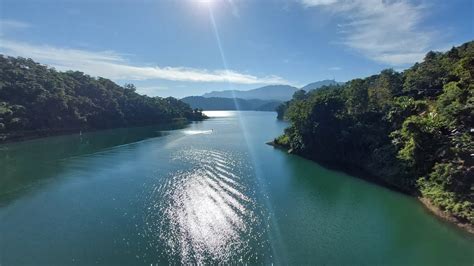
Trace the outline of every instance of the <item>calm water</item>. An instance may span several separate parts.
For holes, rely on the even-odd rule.
[[[42,139],[0,146],[0,265],[35,264],[55,265],[76,264],[121,264],[241,262],[269,264],[315,264],[474,265],[474,238],[428,214],[414,199],[335,171],[328,170],[315,163],[293,156],[264,144],[282,132],[286,124],[275,119],[276,113],[258,112],[211,112],[212,119],[172,131],[155,127],[124,129]]]

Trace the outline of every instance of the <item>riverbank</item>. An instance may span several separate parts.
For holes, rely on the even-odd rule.
[[[20,131],[8,133],[0,133],[0,145],[3,144],[18,142],[37,139],[49,137],[69,135],[79,134],[93,132],[116,129],[125,128],[134,128],[152,126],[177,127],[180,125],[184,125],[188,124],[192,122],[197,122],[209,119],[207,116],[200,120],[191,120],[184,118],[157,124],[153,125],[146,125],[123,127],[103,128],[99,129],[91,128],[80,128],[58,129],[33,130],[29,131]]]
[[[211,264],[264,264],[275,263],[295,265],[318,264],[340,265],[361,264],[429,265],[471,265],[474,261],[474,239],[472,235],[437,220],[414,199],[337,171],[331,171],[300,156],[290,156],[263,143],[282,132],[286,124],[274,120],[275,113],[257,112],[209,112],[210,120],[188,124],[184,130],[164,130],[158,126],[119,129],[57,137],[52,137],[0,146],[0,192],[14,191],[0,198],[2,244],[2,264],[23,264],[70,265],[72,257],[79,264],[148,264],[157,262],[162,264],[199,263],[196,258]],[[212,134],[193,134],[212,130]]]
[[[342,165],[339,163],[328,161],[317,160],[313,158],[306,156],[303,154],[298,154],[293,152],[292,150],[285,146],[274,142],[275,141],[271,141],[266,143],[266,144],[278,149],[286,151],[290,154],[294,154],[301,157],[311,161],[316,162],[326,168],[336,171],[342,171],[358,178],[365,180],[369,182],[374,183],[400,193],[408,195],[413,196],[412,192],[401,188],[375,176],[360,168],[353,165],[346,164]]]
[[[409,191],[403,190],[389,183],[385,182],[381,179],[371,175],[361,169],[356,169],[348,165],[336,165],[333,163],[318,161],[299,154],[295,154],[302,157],[315,162],[329,169],[334,170],[342,171],[356,177],[381,186],[385,187],[394,191],[408,195],[417,198],[420,203],[432,214],[438,218],[449,223],[454,225],[465,231],[474,235],[474,225],[461,221],[454,216],[441,210],[440,208],[436,206],[428,199]],[[266,144],[278,149],[285,151],[290,154],[293,154],[292,150],[285,146],[277,143],[275,141],[271,141],[266,143]]]
[[[433,214],[437,217],[443,220],[455,225],[460,228],[472,234],[474,234],[474,226],[470,224],[461,222],[455,217],[443,211],[432,203],[429,199],[421,197],[417,197],[417,198],[428,211]]]

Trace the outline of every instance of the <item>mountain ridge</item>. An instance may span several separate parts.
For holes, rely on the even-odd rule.
[[[283,101],[272,100],[252,99],[231,98],[217,97],[209,97],[209,98],[201,96],[189,96],[179,100],[190,105],[192,109],[213,110],[243,110],[266,111],[276,111],[277,106],[279,106]]]
[[[250,99],[276,100],[283,101],[290,99],[294,92],[298,90],[297,88],[289,85],[270,85],[246,91],[238,90],[211,91],[213,92],[203,94],[202,97],[209,98],[215,97],[218,98],[237,98],[249,100]],[[269,94],[269,90],[271,90],[273,94]]]
[[[202,97],[207,98],[235,98],[247,100],[255,99],[268,100],[282,101],[286,101],[290,100],[295,92],[302,89],[308,91],[318,89],[324,86],[342,84],[342,82],[338,82],[334,80],[321,80],[306,85],[301,88],[296,87],[288,85],[269,85],[249,90],[232,90],[214,91],[207,93],[203,94]]]
[[[338,82],[333,79],[334,80],[325,79],[327,80],[323,80],[310,83],[300,88],[301,90],[305,90],[307,92],[313,90],[318,89],[324,86],[335,85],[340,85],[345,83],[343,82]]]

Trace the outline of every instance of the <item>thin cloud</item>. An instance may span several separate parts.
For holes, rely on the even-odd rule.
[[[333,67],[328,68],[328,70],[333,71],[339,71],[343,69],[340,67],[335,66]]]
[[[426,52],[432,49],[431,45],[434,41],[436,35],[434,31],[423,29],[421,26],[426,9],[422,4],[417,5],[406,0],[395,0],[391,1],[375,0],[301,0],[303,5],[322,8],[342,18],[345,22],[339,25],[339,32],[343,37],[342,43],[369,58],[376,61],[392,65],[400,65],[413,63],[422,59]]]
[[[301,0],[304,5],[308,7],[317,6],[319,6],[330,5],[335,3],[339,0]]]
[[[239,84],[288,84],[289,82],[282,78],[274,75],[262,77],[258,77],[253,75],[240,73],[232,70],[212,70],[183,67],[138,66],[130,64],[122,55],[112,51],[95,52],[75,49],[61,48],[45,45],[35,45],[4,39],[0,41],[0,52],[8,55],[15,56],[28,57],[56,68],[60,70],[79,70],[94,76],[99,76],[117,80],[145,80],[158,79],[176,81],[201,82],[225,82]]]

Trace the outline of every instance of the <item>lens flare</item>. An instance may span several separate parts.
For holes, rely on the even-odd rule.
[[[212,4],[212,3],[216,1],[214,0],[196,0],[196,2],[202,5],[208,5],[208,6]]]

